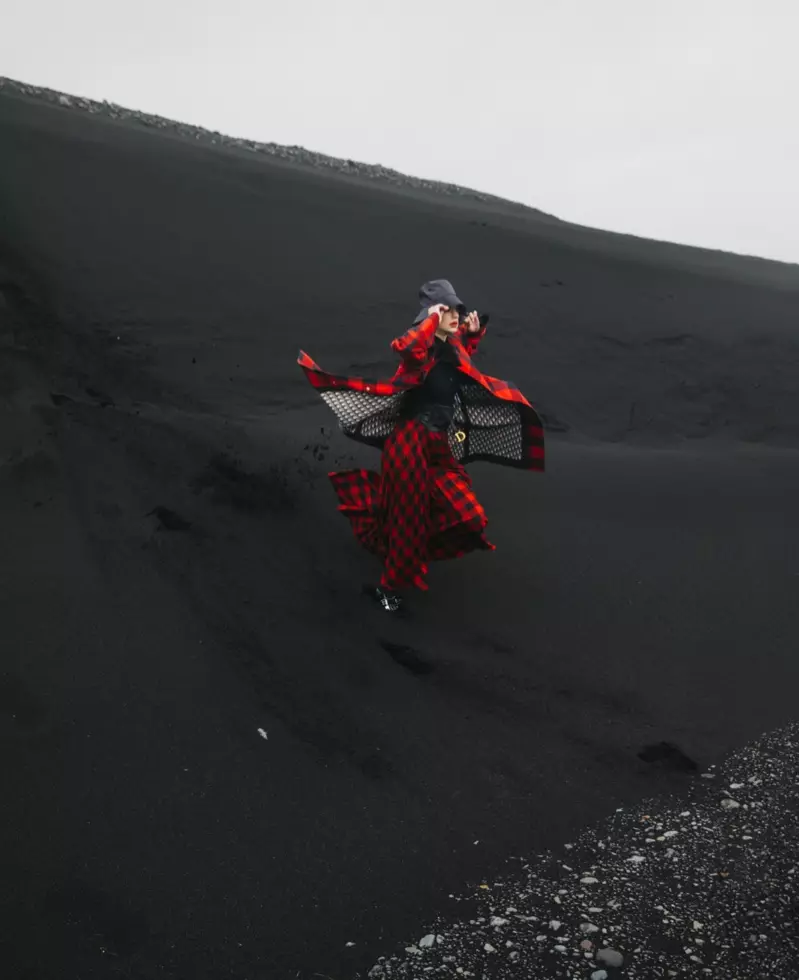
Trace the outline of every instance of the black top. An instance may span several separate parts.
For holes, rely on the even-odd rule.
[[[459,389],[465,380],[457,369],[457,356],[453,348],[448,342],[436,338],[433,348],[435,363],[422,384],[408,392],[404,397],[401,413],[402,417],[408,419],[418,419],[434,431],[444,431],[448,429],[454,416],[455,399]]]

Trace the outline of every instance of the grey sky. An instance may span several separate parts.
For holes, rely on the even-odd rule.
[[[17,0],[0,34],[0,74],[206,126],[236,136],[292,144],[490,191],[582,224],[799,263],[799,4],[794,0],[397,0],[225,0],[138,0],[134,3],[103,0],[43,0],[28,4]]]

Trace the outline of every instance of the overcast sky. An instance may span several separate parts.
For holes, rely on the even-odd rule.
[[[799,263],[799,0],[293,0],[39,0],[12,2],[0,34],[0,74],[79,95],[111,101],[247,138],[291,144],[482,189],[586,225]]]

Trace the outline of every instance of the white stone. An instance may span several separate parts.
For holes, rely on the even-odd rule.
[[[613,968],[618,968],[623,967],[624,959],[621,953],[611,948],[607,947],[599,951],[596,955],[597,962]]]

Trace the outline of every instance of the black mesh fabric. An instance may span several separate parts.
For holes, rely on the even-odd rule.
[[[399,410],[404,393],[387,396],[374,395],[369,393],[346,390],[330,390],[320,392],[322,398],[336,416],[344,434],[361,442],[381,447],[392,431],[399,417]]]
[[[481,387],[474,386],[463,390],[460,410],[463,416],[462,420],[456,415],[456,419],[467,434],[465,455],[471,458],[501,458],[510,462],[520,462],[523,457],[522,427],[519,408],[516,403],[503,401]]]
[[[518,404],[501,400],[479,385],[464,385],[456,397],[455,414],[448,435],[453,454],[458,461],[465,464],[479,459],[516,466],[522,465],[524,457],[521,411]],[[338,389],[319,392],[322,398],[335,415],[345,436],[365,444],[381,449],[400,417],[400,410],[404,393],[386,396],[348,390]]]

